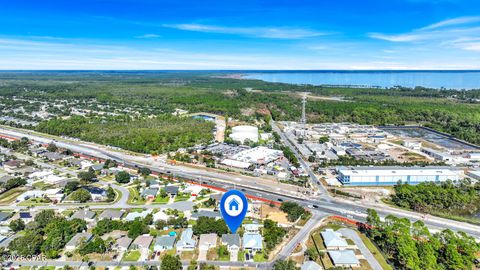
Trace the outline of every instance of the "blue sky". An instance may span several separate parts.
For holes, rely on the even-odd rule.
[[[266,1],[156,0],[95,0],[56,1],[52,0],[17,0],[0,2],[0,69],[281,69],[480,69],[480,2],[472,0],[398,0],[326,1],[316,0]]]

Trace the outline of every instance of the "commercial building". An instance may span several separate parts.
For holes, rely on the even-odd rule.
[[[259,140],[259,135],[258,128],[254,126],[240,125],[242,126],[236,126],[232,128],[232,133],[230,134],[230,138],[235,141],[239,142],[243,145],[247,140],[251,142],[258,142]]]
[[[415,184],[426,182],[440,182],[448,180],[457,181],[460,179],[459,173],[450,169],[441,167],[423,167],[419,168],[415,167],[355,167],[351,168],[343,167],[339,167],[336,169],[338,174],[337,178],[343,185],[358,186],[371,186],[394,185],[400,181],[404,183]]]

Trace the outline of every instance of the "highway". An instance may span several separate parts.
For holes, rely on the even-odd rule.
[[[318,180],[304,160],[286,139],[285,144],[291,148],[309,172],[312,183],[319,188],[321,195],[317,196],[307,196],[295,191],[296,187],[287,189],[261,184],[261,178],[252,177],[221,172],[212,172],[197,168],[182,166],[172,166],[158,161],[154,162],[143,157],[122,153],[89,143],[74,140],[57,140],[56,145],[86,155],[103,159],[109,158],[122,162],[129,167],[141,166],[150,168],[153,172],[167,173],[196,182],[213,186],[222,189],[240,189],[248,195],[276,202],[287,201],[294,201],[304,206],[312,205],[316,206],[311,212],[327,213],[333,215],[345,216],[360,221],[364,221],[366,217],[366,209],[371,208],[376,209],[380,216],[394,215],[407,218],[412,221],[421,220],[430,228],[434,230],[448,229],[465,232],[480,239],[480,226],[432,216],[425,219],[423,214],[391,207],[383,204],[372,204],[361,201],[352,201],[329,196],[324,187],[318,184]],[[18,138],[25,137],[36,142],[48,143],[53,139],[40,134],[29,131],[0,126],[0,135]],[[148,206],[131,206],[122,200],[121,204],[117,203],[109,205],[94,206],[100,208],[138,208],[159,207],[158,205]],[[14,206],[2,206],[0,209],[12,209]],[[128,194],[123,194],[124,200],[128,198]],[[122,193],[128,193],[128,190],[123,190]]]

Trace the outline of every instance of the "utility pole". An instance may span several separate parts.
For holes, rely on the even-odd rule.
[[[302,136],[305,137],[306,133],[306,108],[305,110],[307,99],[306,94],[305,92],[302,98],[302,114],[300,122],[302,125],[303,132]]]

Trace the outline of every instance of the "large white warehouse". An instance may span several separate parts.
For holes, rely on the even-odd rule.
[[[457,181],[459,180],[459,172],[451,170],[447,168],[429,167],[416,168],[406,167],[356,167],[350,168],[342,167],[338,167],[337,170],[338,175],[337,179],[344,185],[357,186],[371,186],[394,185],[401,181],[404,183],[415,184],[426,182],[440,182],[448,180]]]
[[[247,139],[248,140],[252,142],[258,142],[259,138],[259,135],[258,128],[254,126],[242,125],[238,126],[236,126],[232,128],[232,134],[230,134],[230,138],[235,141],[239,142],[243,145]]]

